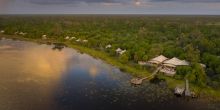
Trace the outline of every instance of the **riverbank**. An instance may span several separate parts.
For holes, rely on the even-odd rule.
[[[1,36],[6,38],[22,40],[35,42],[38,43],[49,43],[47,42],[53,43],[57,42],[62,43],[66,45],[71,48],[75,49],[79,51],[90,55],[96,58],[103,60],[103,61],[116,67],[123,71],[128,73],[136,77],[140,77],[149,76],[150,74],[149,72],[145,70],[141,70],[133,67],[132,66],[120,63],[117,58],[114,58],[110,56],[104,52],[96,50],[86,47],[76,44],[71,43],[70,41],[66,41],[62,42],[63,41],[58,41],[55,39],[41,40],[43,39],[34,39],[21,36],[7,35],[1,35]],[[190,84],[192,90],[200,93],[197,94],[200,94],[201,97],[209,98],[209,100],[220,100],[220,94],[218,90],[215,90],[207,86],[208,87],[202,88],[202,89],[194,85]],[[158,75],[159,78],[164,79],[165,79],[167,83],[169,88],[173,90],[177,85],[183,85],[184,83],[184,81],[180,80],[178,80],[168,77],[162,75]]]
[[[144,70],[139,70],[129,65],[127,65],[120,63],[117,59],[113,58],[104,52],[100,51],[99,51],[82,46],[75,44],[72,43],[68,41],[62,42],[58,41],[54,39],[43,40],[41,39],[36,39],[26,38],[21,36],[7,35],[0,35],[6,38],[22,40],[35,42],[38,43],[62,43],[66,45],[71,48],[73,48],[83,53],[89,54],[89,55],[102,60],[107,63],[117,67],[118,68],[122,71],[126,72],[134,76],[138,77],[142,77],[150,75],[150,73],[148,71]]]

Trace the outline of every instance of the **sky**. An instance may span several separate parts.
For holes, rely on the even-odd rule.
[[[0,14],[189,14],[195,15],[193,14],[202,15],[220,15],[220,0],[0,0]]]

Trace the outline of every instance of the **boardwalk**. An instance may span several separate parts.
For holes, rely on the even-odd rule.
[[[131,83],[137,85],[143,84],[141,83],[146,79],[148,79],[153,78],[162,67],[161,66],[159,67],[149,76],[142,78],[135,78],[131,79]]]

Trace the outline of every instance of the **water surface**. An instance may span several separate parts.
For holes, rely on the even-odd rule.
[[[166,83],[154,84],[146,82],[141,86],[135,87],[129,84],[131,77],[130,75],[122,72],[118,69],[86,54],[80,53],[75,50],[69,48],[65,48],[61,50],[54,49],[53,45],[38,44],[29,42],[8,40],[10,39],[0,40],[0,110],[114,110],[118,109],[123,110],[135,110],[139,109],[150,110],[159,110],[163,109],[178,110],[201,110],[216,109],[216,107],[207,102],[195,100],[185,100],[181,98],[176,98],[172,93],[172,91],[166,88]]]

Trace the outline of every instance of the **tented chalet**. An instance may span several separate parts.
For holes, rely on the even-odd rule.
[[[124,50],[119,53],[121,56],[123,54],[128,50]]]
[[[118,53],[122,51],[122,49],[121,48],[117,48],[116,51]]]
[[[2,30],[1,29],[0,33],[4,33],[6,31]]]
[[[123,50],[120,48],[119,48],[115,50],[117,54],[121,54],[120,55],[124,54],[127,50]]]
[[[106,45],[106,49],[113,47],[109,44],[110,45]]]
[[[68,36],[66,36],[65,39],[66,40],[70,39],[70,37]]]
[[[27,34],[27,33],[20,31],[22,32],[17,31],[13,34],[18,35],[22,35],[23,36]]]
[[[70,40],[76,39],[76,37],[71,37]]]
[[[162,65],[163,65],[162,69],[159,71],[162,72],[169,76],[174,76],[176,73],[176,67],[179,66],[187,66],[190,64],[188,62],[184,60],[180,60],[180,59],[173,57],[175,58],[173,58],[169,60],[164,61]]]
[[[163,62],[163,65],[166,66],[170,67],[183,66],[188,66],[189,64],[187,61],[178,59],[178,58],[175,57],[171,59]]]
[[[161,64],[168,59],[168,58],[162,55],[159,56],[154,58],[148,61],[148,63],[155,65],[157,65],[157,66]]]
[[[200,62],[200,66],[203,68],[206,68],[206,65],[201,63]]]
[[[87,40],[83,40],[83,43],[87,43],[89,41]]]
[[[45,40],[47,39],[47,35],[42,35],[42,39]]]
[[[138,64],[142,66],[147,65],[146,61],[138,61]]]
[[[81,40],[82,39],[77,39],[76,42],[80,42]]]

